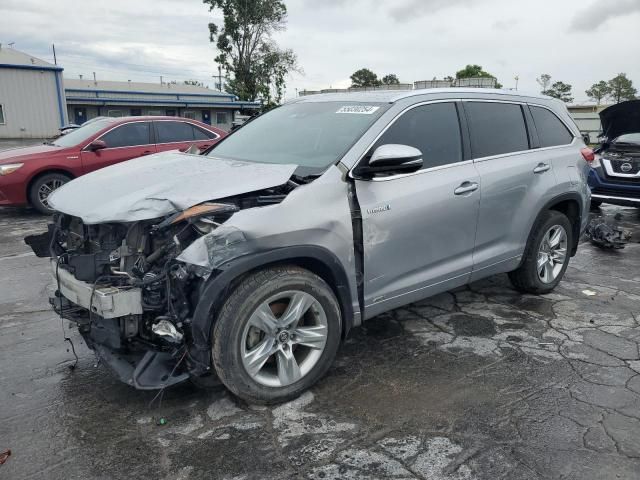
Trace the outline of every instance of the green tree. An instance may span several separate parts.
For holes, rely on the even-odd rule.
[[[287,10],[283,0],[202,0],[209,7],[209,11],[220,11],[223,15],[223,26],[209,23],[210,41],[216,44],[219,52],[214,61],[222,66],[230,77],[225,86],[225,90],[238,96],[241,100],[254,101],[260,96],[267,103],[280,101],[283,93],[287,74],[299,70],[296,56],[292,50],[281,50],[273,39],[273,34],[285,28]]]
[[[500,84],[495,76],[483,70],[481,65],[472,64],[474,65],[469,64],[463,69],[456,72],[456,79],[473,78],[491,78],[496,79],[495,88],[502,88],[502,84]]]
[[[546,74],[541,74],[541,76],[535,80],[540,85],[541,89],[541,92],[544,92],[548,90],[551,83],[551,75],[544,73]]]
[[[382,79],[382,84],[385,85],[399,85],[400,83],[399,79],[398,78],[395,74],[387,74],[389,75],[385,75]]]
[[[560,81],[552,83],[551,87],[543,91],[541,94],[556,98],[568,103],[573,101],[573,97],[571,95],[572,86]]]
[[[379,86],[381,83],[376,74],[371,70],[366,68],[362,68],[353,73],[350,78],[352,82],[351,88],[360,87],[372,87]]]
[[[637,93],[637,89],[633,87],[632,81],[627,77],[625,73],[620,73],[608,82],[608,85],[610,89],[610,96],[616,103],[620,103],[621,101],[634,100]]]
[[[600,105],[601,101],[612,93],[608,83],[605,81],[599,81],[591,86],[588,90],[585,91],[586,95],[597,102],[597,105]]]

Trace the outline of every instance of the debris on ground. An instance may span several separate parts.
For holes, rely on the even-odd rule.
[[[593,296],[597,295],[597,293],[596,291],[585,289],[587,290],[583,290],[582,293],[587,296]]]
[[[3,450],[5,451],[0,452],[0,465],[3,465],[8,459],[11,454],[12,453],[10,449]]]
[[[167,424],[168,423],[166,419],[162,417],[158,419],[156,423],[159,426],[163,426]]]
[[[631,233],[620,227],[607,224],[602,218],[594,218],[588,225],[585,232],[586,235],[594,245],[604,249],[623,249],[631,236]]]

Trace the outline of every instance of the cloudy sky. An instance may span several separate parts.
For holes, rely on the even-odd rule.
[[[584,90],[597,81],[624,72],[640,87],[640,0],[286,0],[289,12],[287,30],[276,35],[279,44],[296,52],[304,74],[289,78],[287,96],[292,97],[297,89],[341,88],[350,85],[349,77],[357,68],[368,67],[379,74],[394,73],[404,82],[444,77],[470,63],[480,64],[509,89],[515,86],[514,76],[519,76],[519,90],[538,91],[535,79],[543,72],[573,85],[576,101],[585,100]],[[15,48],[52,62],[51,44],[55,43],[59,61],[68,77],[89,76],[95,71],[99,79],[147,81],[195,79],[213,86],[215,47],[209,43],[207,24],[215,18],[199,0],[56,0],[0,0],[0,43],[15,42]]]

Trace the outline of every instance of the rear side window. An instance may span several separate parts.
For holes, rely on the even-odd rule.
[[[485,102],[465,102],[465,110],[468,116],[473,157],[478,158],[527,150],[529,149],[528,135],[521,106],[516,104]]]
[[[194,140],[194,131],[191,125],[185,122],[169,121],[160,121],[155,123],[158,136],[158,143],[186,142]]]
[[[423,156],[423,168],[429,168],[458,162],[462,160],[462,145],[459,121],[456,107],[454,103],[436,103],[413,108],[400,116],[376,143],[370,152],[371,155],[377,147],[387,144],[400,144],[412,146],[420,150]]]
[[[101,138],[106,144],[108,148],[128,147],[129,146],[147,145],[151,143],[150,138],[150,123],[146,122],[136,122],[122,125],[117,127],[103,135]]]
[[[557,117],[555,114],[545,108],[530,106],[530,110],[534,120],[535,125],[538,135],[541,147],[547,147],[563,145],[567,145],[573,141],[573,135],[562,122]]]
[[[196,126],[192,125],[194,132],[194,136],[195,140],[206,140],[213,139],[217,138],[217,136],[214,132],[207,131]]]

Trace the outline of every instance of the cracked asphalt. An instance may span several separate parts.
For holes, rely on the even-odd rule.
[[[327,376],[313,389],[292,402],[274,407],[247,406],[222,390],[202,391],[188,384],[169,389],[157,398],[155,392],[139,392],[112,379],[82,342],[80,335],[48,310],[47,290],[51,282],[46,260],[34,257],[22,242],[24,235],[44,229],[47,220],[28,210],[0,209],[0,451],[10,447],[12,454],[0,469],[2,479],[125,479],[136,478],[183,479],[215,478],[230,479],[306,478],[315,479],[640,479],[640,217],[639,210],[607,207],[600,213],[634,231],[630,244],[623,251],[603,251],[583,242],[563,281],[552,295],[519,295],[502,275],[379,316],[352,332]],[[72,371],[73,356],[64,334],[72,338],[80,361]]]

